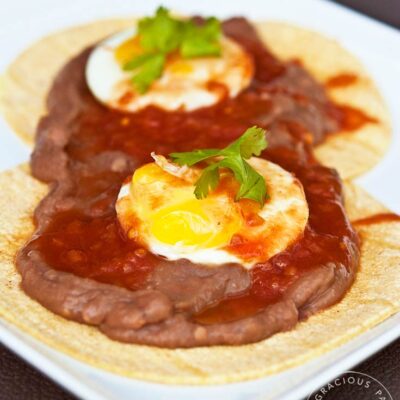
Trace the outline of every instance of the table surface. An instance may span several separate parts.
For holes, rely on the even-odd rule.
[[[0,400],[72,400],[76,398],[61,388],[0,344]],[[352,370],[367,374],[380,381],[389,391],[394,399],[400,399],[400,339],[354,368]],[[400,0],[338,0],[336,2],[357,10],[400,29]],[[365,394],[357,390],[357,386],[348,386],[345,393],[340,393],[340,400],[365,400]],[[333,400],[337,398],[337,392],[333,392],[324,397],[324,399]]]

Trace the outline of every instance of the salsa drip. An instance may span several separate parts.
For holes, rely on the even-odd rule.
[[[125,237],[119,225],[115,210],[115,202],[122,183],[138,166],[151,161],[150,154],[153,150],[159,154],[205,148],[224,147],[250,126],[257,125],[268,130],[269,148],[261,155],[292,172],[302,182],[310,209],[310,219],[303,236],[289,248],[262,264],[257,265],[250,271],[251,285],[246,291],[229,298],[223,298],[194,317],[200,322],[207,324],[242,318],[278,301],[289,287],[301,276],[322,264],[340,263],[349,268],[354,253],[358,247],[358,239],[345,214],[341,192],[341,182],[336,172],[320,165],[314,158],[312,147],[323,142],[328,135],[343,130],[352,130],[375,121],[358,110],[334,104],[328,99],[323,86],[319,84],[296,62],[283,63],[274,57],[263,45],[250,25],[244,19],[233,19],[224,23],[225,33],[237,41],[255,58],[255,76],[250,86],[235,98],[227,98],[216,105],[191,112],[169,112],[153,107],[129,114],[107,108],[95,100],[86,85],[84,71],[90,48],[70,61],[59,74],[49,95],[48,104],[49,113],[39,124],[36,147],[32,159],[32,171],[36,177],[52,184],[52,191],[36,209],[37,232],[21,253],[26,254],[35,249],[47,264],[55,269],[134,290],[150,287],[152,274],[162,260]],[[356,80],[340,78],[331,80],[331,85],[351,84]]]

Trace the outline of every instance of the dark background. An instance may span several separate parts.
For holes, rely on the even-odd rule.
[[[338,0],[333,2],[338,3],[353,9],[371,17],[379,20],[400,29],[400,0]]]
[[[69,394],[40,373],[13,354],[0,344],[0,400],[73,400],[76,398]],[[368,374],[381,382],[390,392],[394,400],[400,399],[400,339],[391,345],[356,367],[352,368],[352,370]],[[335,2],[352,8],[400,29],[400,0],[340,0]],[[357,391],[357,387],[348,386],[346,393],[340,392],[340,399],[337,397],[338,393],[332,392],[324,398],[331,400],[368,400],[363,392]]]

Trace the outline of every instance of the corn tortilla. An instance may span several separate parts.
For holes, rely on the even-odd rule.
[[[327,89],[329,94],[336,102],[358,108],[371,117],[376,118],[379,122],[374,124],[368,123],[356,131],[342,132],[330,137],[325,143],[316,149],[316,154],[322,163],[336,168],[344,179],[355,178],[376,165],[383,156],[390,143],[390,117],[385,104],[373,82],[359,61],[335,41],[327,38],[316,32],[278,22],[261,22],[256,24],[260,36],[281,60],[298,59],[315,78],[323,84],[330,78],[342,74],[356,74],[359,79],[350,86]],[[86,47],[114,32],[134,25],[136,19],[112,19],[99,21],[58,32],[46,37],[30,47],[11,64],[3,77],[0,87],[0,107],[6,119],[17,134],[32,147],[38,119],[46,113],[45,99],[52,82],[58,70],[73,56]]]
[[[30,176],[28,167],[25,165],[0,174],[0,184],[3,189],[0,199],[0,317],[8,321],[51,347],[92,365],[125,376],[157,382],[173,384],[217,384],[252,379],[272,374],[303,363],[339,346],[381,322],[400,310],[400,221],[360,226],[359,230],[363,244],[360,270],[354,285],[341,302],[299,324],[292,331],[278,334],[259,343],[237,346],[222,346],[171,350],[139,345],[121,343],[110,340],[95,328],[66,320],[52,313],[24,294],[19,285],[20,277],[14,266],[14,258],[17,251],[30,236],[33,230],[32,213],[38,202],[47,192],[47,187]],[[350,218],[356,220],[387,210],[358,187],[346,182],[347,206]]]
[[[343,131],[329,137],[323,145],[317,147],[315,151],[317,157],[322,164],[336,168],[343,179],[352,179],[364,173],[376,165],[384,155],[390,145],[391,129],[390,115],[386,105],[372,79],[359,60],[335,41],[313,31],[278,22],[257,23],[257,28],[260,36],[266,43],[272,52],[280,59],[285,60],[298,59],[310,74],[323,84],[333,77],[344,74],[355,75],[359,79],[353,84],[348,86],[327,88],[328,94],[336,103],[352,107],[361,110],[367,115],[378,120],[377,124],[368,123],[356,131]]]

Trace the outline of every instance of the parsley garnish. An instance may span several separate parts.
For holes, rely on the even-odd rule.
[[[267,192],[265,180],[246,160],[253,156],[259,156],[263,150],[267,147],[267,142],[265,136],[265,129],[254,126],[249,128],[235,141],[223,149],[209,149],[197,150],[190,152],[170,153],[171,160],[179,165],[192,166],[203,161],[209,161],[213,158],[218,157],[203,170],[201,175],[195,184],[195,189],[194,193],[197,199],[201,199],[206,198],[210,190],[215,190],[219,183],[220,176],[219,172],[220,168],[225,168],[231,170],[235,178],[240,184],[239,190],[236,195],[236,200],[244,198],[253,200],[257,202],[262,206],[267,198]]]
[[[145,93],[153,82],[161,76],[166,62],[167,55],[174,52],[179,52],[180,56],[184,58],[190,58],[208,56],[219,56],[221,52],[219,40],[221,33],[221,29],[220,22],[215,18],[209,18],[204,20],[203,24],[199,25],[189,20],[185,21],[174,18],[169,15],[169,11],[161,6],[156,12],[155,16],[141,19],[138,24],[138,35],[143,53],[134,57],[122,67],[126,71],[134,71],[132,82],[140,94]]]

